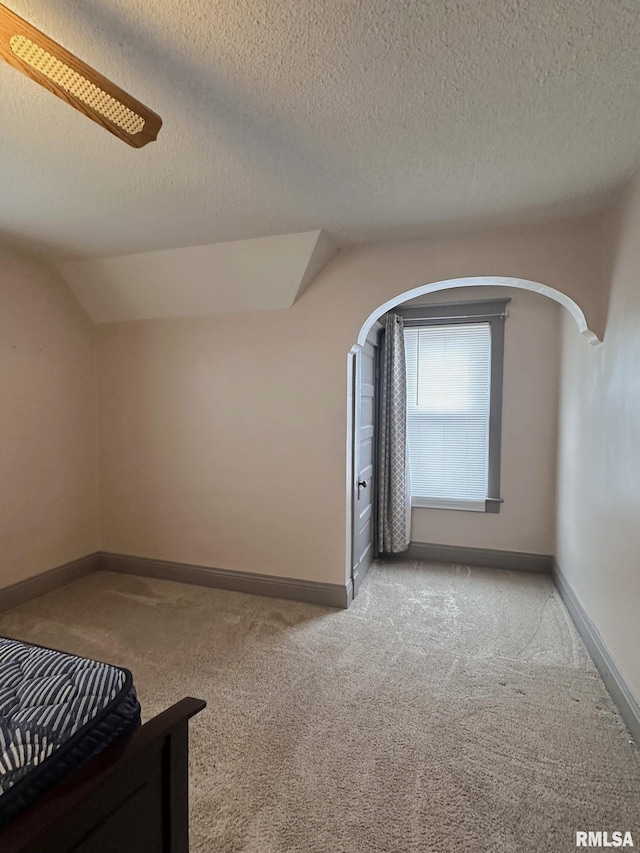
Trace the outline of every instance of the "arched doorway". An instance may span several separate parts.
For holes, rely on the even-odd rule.
[[[366,352],[373,340],[372,331],[381,317],[396,306],[420,296],[445,290],[483,286],[494,287],[517,288],[534,292],[553,300],[563,306],[573,318],[580,332],[587,340],[590,345],[595,346],[601,343],[597,335],[588,326],[584,311],[574,300],[558,290],[538,282],[511,277],[479,276],[438,281],[416,287],[398,294],[374,310],[365,321],[359,332],[357,340],[348,355],[347,370],[347,447],[346,486],[346,528],[347,532],[345,553],[347,581],[353,595],[353,568],[356,561],[354,557],[354,544],[358,538],[362,538],[362,533],[354,533],[356,499],[358,480],[356,468],[357,447],[356,441],[359,434],[360,400],[362,385],[360,378],[362,362],[371,355]]]

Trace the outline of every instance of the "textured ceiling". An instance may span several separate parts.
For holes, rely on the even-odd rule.
[[[95,322],[106,323],[290,307],[311,281],[336,254],[337,247],[324,231],[307,232],[158,251],[100,259],[75,260],[57,263],[58,269]]]
[[[157,142],[136,152],[11,68],[0,64],[0,236],[61,258],[105,256],[323,229],[341,243],[425,233],[431,228],[589,213],[600,209],[636,163],[640,147],[640,2],[634,0],[199,0],[8,0],[8,5],[159,113],[165,122]]]

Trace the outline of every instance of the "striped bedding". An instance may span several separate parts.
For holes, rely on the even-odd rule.
[[[21,810],[34,801],[66,775],[96,755],[118,738],[133,731],[140,723],[140,709],[130,671],[121,668],[0,636],[0,826],[4,825]]]

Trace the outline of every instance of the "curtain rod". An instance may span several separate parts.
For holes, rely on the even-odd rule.
[[[405,323],[413,321],[419,322],[430,321],[435,323],[439,323],[443,321],[451,321],[455,320],[459,321],[470,320],[493,319],[507,319],[510,315],[508,310],[500,313],[486,314],[457,315],[451,316],[440,316],[426,315],[422,316],[418,315],[404,316],[402,312],[397,312],[403,319]]]

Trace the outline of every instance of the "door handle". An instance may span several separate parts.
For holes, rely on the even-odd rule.
[[[357,484],[359,488],[366,488],[367,484],[366,480],[362,480],[364,481],[358,481],[358,484]]]

